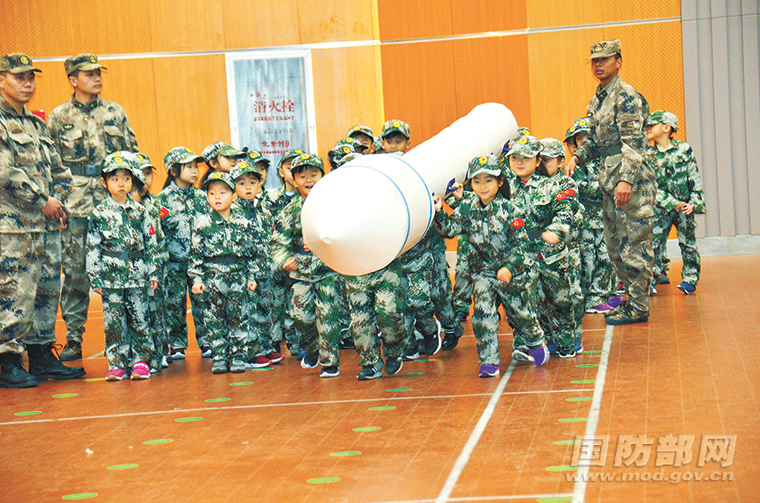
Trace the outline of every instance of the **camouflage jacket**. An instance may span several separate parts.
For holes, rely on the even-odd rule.
[[[256,249],[252,222],[246,218],[242,209],[237,205],[232,205],[229,220],[225,220],[218,212],[211,210],[199,215],[195,218],[192,234],[192,243],[189,256],[188,275],[194,285],[203,283],[210,272],[223,274],[234,272],[245,272],[248,281],[257,281],[259,273],[257,262],[258,255],[263,251]]]
[[[434,226],[441,235],[451,238],[461,234],[465,234],[471,249],[468,258],[473,273],[494,278],[500,268],[505,267],[514,275],[521,273],[532,263],[532,259],[526,255],[526,249],[529,244],[523,221],[515,206],[499,194],[491,203],[483,207],[478,197],[464,197],[451,216],[442,211],[435,212]]]
[[[436,231],[430,228],[424,236],[413,246],[398,257],[398,259],[402,265],[405,272],[415,272],[426,269],[430,269],[433,263],[432,260],[431,245],[433,244],[430,235]]]
[[[205,213],[208,206],[204,192],[192,186],[187,189],[181,189],[172,181],[157,197],[163,231],[166,237],[166,246],[169,256],[169,261],[179,263],[187,263],[191,244],[191,238],[194,221],[197,215]]]
[[[547,264],[551,264],[568,256],[567,243],[574,219],[573,204],[575,193],[573,189],[563,189],[558,183],[551,179],[540,175],[533,175],[527,182],[523,182],[517,176],[510,172],[505,175],[510,184],[511,196],[510,200],[517,208],[519,213],[522,217],[530,243],[529,250],[532,254],[541,256]],[[560,243],[556,245],[550,245],[542,239],[541,234],[546,231],[552,232],[560,239]]]
[[[136,202],[129,195],[126,203],[123,207],[110,197],[96,207],[91,214],[88,221],[87,240],[86,270],[90,280],[92,289],[107,288],[115,289],[130,288],[146,288],[150,279],[159,281],[156,260],[157,250],[155,224],[146,207]]]
[[[280,213],[298,194],[297,192],[289,197],[287,197],[284,187],[276,189],[270,189],[265,191],[265,194],[267,210],[272,218],[276,218]]]
[[[705,213],[705,204],[701,178],[693,151],[688,143],[673,139],[669,148],[665,151],[660,151],[656,145],[650,145],[647,149],[647,160],[654,169],[657,183],[657,206],[665,213],[672,211],[681,202],[694,203],[694,213]]]
[[[65,202],[71,186],[71,173],[61,162],[59,154],[44,122],[24,107],[21,115],[0,95],[0,233],[35,233],[55,230],[61,227],[60,222],[48,220],[41,211],[51,196]]]
[[[166,263],[169,259],[168,252],[166,248],[166,241],[161,222],[160,211],[160,205],[155,196],[153,196],[150,192],[144,196],[143,195],[142,204],[147,209],[148,213],[153,220],[156,239],[156,249],[155,262],[159,265],[159,269],[162,269],[161,265]]]
[[[315,282],[337,273],[332,270],[310,251],[306,251],[302,232],[301,215],[304,199],[297,193],[275,219],[271,243],[271,257],[280,269],[286,261],[292,257],[296,258],[297,267],[295,271],[290,273],[290,278],[301,281]]]
[[[128,121],[124,109],[116,103],[100,99],[97,95],[91,104],[87,105],[77,102],[73,94],[70,100],[53,109],[48,119],[48,126],[61,154],[63,162],[71,171],[73,176],[73,184],[65,207],[70,218],[87,218],[94,207],[105,199],[108,195],[100,183],[100,169],[106,156],[117,151],[137,152],[138,148],[135,135]]]
[[[565,241],[571,246],[577,246],[580,239],[580,235],[583,225],[585,208],[581,203],[578,196],[576,183],[571,177],[567,176],[560,170],[549,178],[557,183],[562,191],[570,197],[566,199],[570,202],[570,206],[573,214],[573,220],[568,234]]]
[[[645,125],[650,112],[647,100],[631,86],[621,80],[618,74],[604,89],[599,86],[587,109],[590,126],[590,133],[575,153],[582,165],[597,157],[602,157],[598,178],[601,190],[607,194],[613,195],[617,185],[621,180],[632,184],[634,193],[654,180],[654,173],[644,160],[646,144]],[[634,204],[638,204],[635,197],[631,197]],[[644,202],[648,200],[648,189]]]
[[[270,253],[270,247],[272,232],[272,223],[271,218],[262,208],[258,207],[255,200],[252,202],[241,199],[238,199],[236,204],[240,206],[241,210],[246,218],[251,222],[253,239],[256,250],[260,251],[257,257],[258,268],[262,273],[262,280],[265,276],[271,277],[278,269],[271,257]]]
[[[601,207],[603,195],[598,180],[599,169],[602,159],[598,157],[577,167],[572,177],[576,184],[578,198],[584,206],[591,205]]]

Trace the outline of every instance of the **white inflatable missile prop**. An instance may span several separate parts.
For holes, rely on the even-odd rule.
[[[387,154],[361,156],[328,174],[314,186],[303,205],[302,220],[304,241],[311,251],[333,270],[346,275],[364,275],[381,269],[418,242],[425,234],[432,223],[435,211],[432,195],[442,195],[455,183],[463,181],[469,161],[478,156],[501,151],[503,144],[517,134],[517,123],[511,111],[502,104],[487,103],[479,105],[439,133],[402,156]]]

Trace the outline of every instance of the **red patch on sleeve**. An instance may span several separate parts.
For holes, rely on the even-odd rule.
[[[150,226],[149,230],[149,234],[152,236],[156,234],[155,230],[153,226]]]
[[[168,216],[170,212],[166,207],[161,207],[159,213],[161,219],[167,218],[165,217]]]
[[[556,193],[555,197],[557,201],[561,201],[567,199],[567,194],[565,193],[566,192]]]
[[[524,226],[524,222],[522,218],[523,217],[518,217],[518,218],[512,221],[511,224],[514,227],[512,228],[518,229]]]
[[[567,188],[569,189],[566,189],[566,193],[567,193],[569,197],[574,197],[575,195],[575,190],[571,188]]]

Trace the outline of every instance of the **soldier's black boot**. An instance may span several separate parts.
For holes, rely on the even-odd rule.
[[[0,355],[0,386],[6,388],[25,388],[37,386],[37,381],[35,377],[27,372],[23,366],[21,354],[8,353],[4,353]]]
[[[26,344],[27,348],[29,360],[29,373],[35,376],[38,381],[44,381],[48,379],[63,380],[76,379],[84,376],[86,373],[84,369],[80,367],[67,367],[61,363],[53,351],[53,344]]]

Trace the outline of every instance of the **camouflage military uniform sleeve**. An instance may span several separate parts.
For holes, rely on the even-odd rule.
[[[88,220],[88,226],[86,242],[86,271],[89,277],[92,290],[96,290],[104,287],[102,271],[103,260],[101,244],[102,238],[102,227],[106,222],[97,207],[90,216]]]
[[[17,201],[36,208],[41,209],[47,204],[49,194],[29,177],[26,172],[18,166],[14,154],[16,150],[12,144],[11,134],[3,124],[0,128],[0,186],[9,196]],[[18,142],[25,141],[26,134],[22,132],[15,133]]]
[[[706,207],[702,182],[695,156],[691,147],[687,145],[686,154],[688,158],[687,171],[688,169],[688,186],[690,194],[690,202],[694,204],[694,213],[700,214],[705,213]]]
[[[443,210],[436,212],[433,223],[436,230],[439,234],[447,238],[452,238],[464,232],[464,219],[460,211],[459,211],[462,207],[461,205],[454,209],[454,212],[450,216]]]
[[[630,94],[626,92],[622,92],[618,95],[616,119],[620,136],[622,159],[622,164],[617,182],[624,181],[633,185],[639,177],[640,165],[644,162],[642,154],[646,145],[646,137],[644,131],[644,126],[648,116],[648,106],[643,100],[640,94]]]
[[[594,165],[598,163],[598,157],[584,164],[578,166],[572,177],[575,182],[579,198],[586,200],[597,201],[601,201],[602,197],[602,193]]]
[[[297,219],[300,219],[300,211],[301,207],[299,199],[292,199],[283,209],[275,219],[274,228],[271,239],[271,252],[272,258],[276,265],[281,268],[288,259],[295,256],[294,249],[298,224]]]
[[[565,241],[573,223],[574,218],[573,203],[575,197],[575,193],[574,189],[563,189],[556,183],[552,183],[550,187],[551,194],[553,195],[553,200],[550,207],[552,215],[551,222],[544,230],[551,232],[558,236],[561,241]]]
[[[197,216],[193,223],[190,248],[188,256],[189,259],[187,273],[193,285],[202,284],[204,275],[204,261],[205,255],[204,251],[205,247],[206,232],[207,228],[210,224],[210,215],[205,214]]]
[[[159,281],[159,267],[158,256],[159,252],[156,228],[156,222],[146,206],[139,205],[142,210],[143,217],[142,217],[144,244],[144,259],[148,268],[148,281]]]
[[[501,265],[509,270],[512,275],[519,274],[525,270],[525,258],[529,244],[529,239],[523,223],[516,208],[509,201],[505,201],[503,205],[503,231],[507,236],[511,245],[498,260]]]

